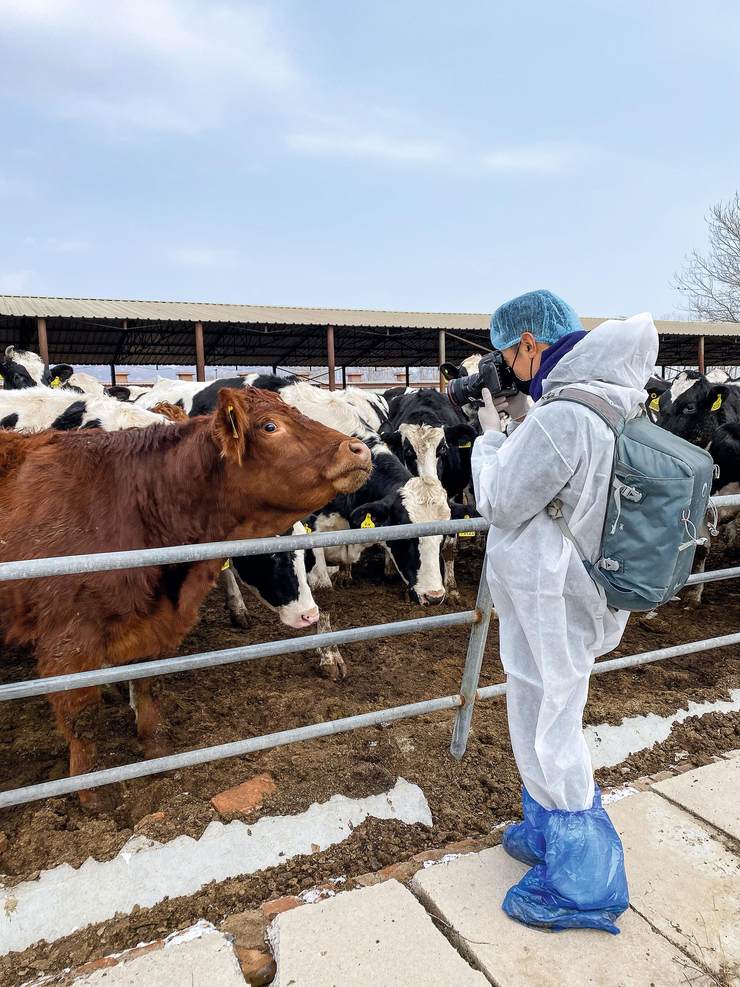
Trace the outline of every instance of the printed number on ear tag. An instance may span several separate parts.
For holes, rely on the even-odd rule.
[[[458,533],[458,537],[463,538],[471,538],[475,537],[475,531],[463,531]],[[465,514],[463,520],[469,520],[470,516]]]
[[[718,411],[722,405],[722,396],[718,395],[711,407],[711,411],[714,412]]]
[[[376,526],[370,514],[371,513],[367,513],[363,521],[361,522],[360,527],[364,529],[375,528]]]
[[[651,411],[658,412],[659,410],[659,398],[654,396],[649,403],[649,407]]]
[[[229,569],[231,565],[231,563],[229,559],[227,559],[221,567],[221,571],[223,571]]]
[[[59,388],[61,385],[61,379],[57,376],[55,376],[51,381],[49,386],[53,388]]]
[[[309,534],[313,533],[313,529],[311,527],[308,523],[304,522],[303,525],[304,533]]]
[[[466,449],[471,448],[472,444],[471,442],[467,442],[462,444],[461,444],[457,447],[461,449]]]

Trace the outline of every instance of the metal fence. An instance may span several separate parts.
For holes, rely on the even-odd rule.
[[[457,694],[434,698],[292,729],[29,786],[0,793],[1,808],[276,747],[445,710],[457,709],[450,751],[459,760],[466,750],[475,702],[505,694],[505,683],[479,688],[479,679],[492,608],[484,567],[480,580],[475,609],[305,636],[197,654],[0,685],[0,701],[200,669],[363,641],[469,625],[471,629],[460,690]],[[482,519],[444,521],[305,535],[222,542],[154,549],[0,563],[0,581],[67,575],[352,544],[376,543],[429,535],[453,535],[465,531],[487,531],[488,523]],[[740,644],[740,632],[596,663],[592,675],[683,655]],[[740,577],[740,566],[691,576],[689,584]],[[740,495],[715,499],[718,507],[740,507]]]

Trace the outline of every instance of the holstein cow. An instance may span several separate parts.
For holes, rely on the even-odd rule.
[[[51,429],[58,431],[101,428],[107,431],[134,428],[142,428],[165,421],[166,417],[158,413],[106,397],[72,393],[64,388],[54,389],[44,386],[34,386],[18,390],[0,391],[0,429],[22,432],[29,434]]]
[[[366,445],[308,419],[273,396],[257,389],[221,391],[214,414],[173,425],[118,432],[50,432],[32,437],[0,432],[0,561],[122,550],[275,535],[340,494],[349,494],[366,483],[372,461]],[[196,620],[200,605],[218,576],[222,560],[216,560],[0,583],[0,615],[8,644],[34,645],[42,677],[171,656]],[[84,773],[93,768],[95,753],[84,711],[99,702],[98,688],[84,688],[49,696],[58,724],[70,744],[70,773]],[[148,679],[134,682],[139,737],[148,758],[165,753],[165,733]],[[89,805],[99,800],[89,791],[81,797]],[[275,483],[276,473],[290,477],[290,483]]]
[[[367,436],[364,441],[371,451],[374,467],[372,475],[363,487],[351,494],[340,495],[322,509],[312,520],[316,532],[386,526],[450,519],[451,513],[445,492],[437,477],[414,477],[383,442],[377,437]],[[446,595],[440,567],[441,535],[390,541],[384,545],[390,560],[405,584],[412,599],[419,604],[440,604]],[[324,560],[340,565],[340,575],[346,581],[350,578],[351,566],[369,545],[330,547],[316,553],[316,572],[311,574],[312,585],[331,585],[324,573]]]
[[[381,436],[414,475],[439,478],[450,500],[460,502],[471,483],[471,463],[472,445],[477,435],[477,429],[461,415],[445,395],[434,389],[421,389],[415,392],[401,394],[391,400],[389,406],[390,422],[381,426]],[[457,589],[454,569],[457,541],[455,537],[444,537],[442,552],[444,564],[444,586],[447,594],[456,595]],[[466,509],[462,508],[458,513],[462,517]],[[475,511],[467,509],[467,516]]]
[[[66,384],[74,373],[74,369],[65,363],[50,368],[46,366],[40,356],[32,352],[16,348],[11,345],[6,348],[3,358],[0,362],[0,380],[3,384],[5,390],[17,390],[41,385],[59,387]]]
[[[740,419],[740,390],[723,371],[712,371],[707,376],[694,371],[686,371],[673,380],[670,387],[660,398],[659,425],[710,452],[717,468],[713,491],[720,494],[738,481],[736,426]],[[703,572],[709,551],[709,532],[706,525],[700,533],[707,541],[696,549],[694,572]],[[699,606],[705,585],[701,583],[687,589],[685,599],[693,606]],[[737,511],[723,512],[722,522],[734,528]]]

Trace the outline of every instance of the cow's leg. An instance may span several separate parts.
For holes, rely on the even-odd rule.
[[[249,620],[246,606],[232,566],[221,571],[221,583],[225,593],[227,607],[232,625],[245,629],[249,627]]]
[[[699,607],[701,603],[705,583],[699,583],[688,587],[683,597],[683,601],[687,607],[694,609]],[[697,546],[692,574],[704,572],[707,558],[709,553],[709,548],[706,544]]]
[[[158,692],[156,679],[147,678],[135,680],[130,683],[130,703],[135,713],[137,728],[137,734],[146,758],[150,759],[167,755],[171,750],[168,739],[166,729],[163,724],[157,701],[152,692],[153,686]]]
[[[339,563],[339,571],[336,577],[336,585],[339,587],[346,587],[352,583],[352,562],[345,559]]]
[[[457,536],[445,536],[442,543],[443,577],[443,584],[448,599],[455,601],[459,600],[460,596],[457,587],[454,568],[457,549]]]
[[[308,581],[310,589],[332,589],[331,570],[327,565],[324,550],[320,548],[312,550],[314,553],[315,563],[308,576]]]
[[[319,659],[319,670],[320,674],[334,681],[338,681],[345,678],[347,674],[346,665],[338,648],[333,646],[326,648],[317,648]],[[327,612],[321,612],[317,626],[317,633],[326,633],[331,631],[330,617]]]
[[[384,577],[393,577],[398,573],[389,550],[386,545],[386,549],[384,559]]]
[[[96,745],[94,737],[94,726],[83,714],[98,705],[100,700],[100,690],[96,688],[87,688],[60,693],[50,694],[49,700],[59,728],[68,743],[69,753],[69,776],[87,773],[94,769],[96,756]],[[81,804],[87,809],[98,810],[105,808],[110,800],[99,789],[83,790],[78,793]]]

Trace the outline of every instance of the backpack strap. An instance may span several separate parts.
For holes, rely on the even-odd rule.
[[[598,415],[618,438],[624,428],[625,418],[611,403],[589,391],[575,387],[567,387],[559,391],[547,395],[542,399],[543,404],[559,400],[569,401],[587,407]]]

